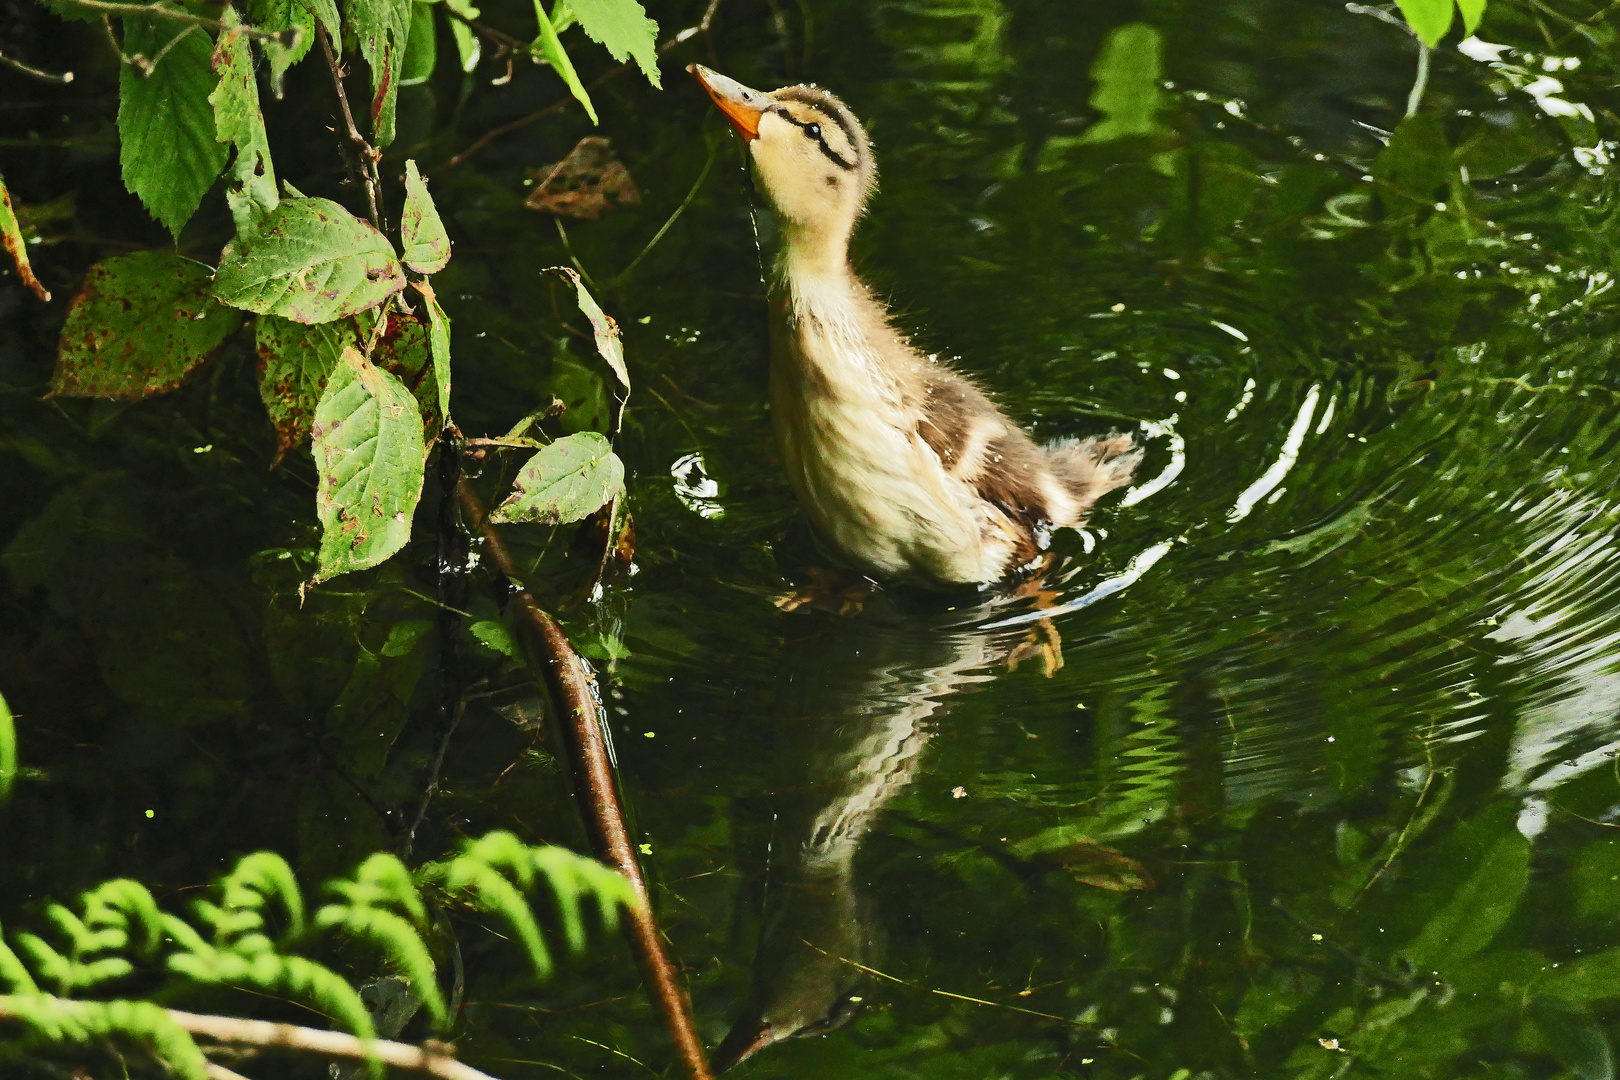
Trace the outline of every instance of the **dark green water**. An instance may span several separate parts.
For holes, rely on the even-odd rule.
[[[1417,53],[1404,31],[1331,3],[816,3],[773,10],[728,0],[713,35],[669,54],[664,94],[622,79],[600,94],[605,129],[644,190],[644,204],[566,226],[570,247],[623,327],[635,390],[622,443],[637,534],[636,570],[595,601],[570,601],[584,561],[538,530],[518,545],[599,671],[660,917],[689,976],[703,1035],[717,1043],[745,1005],[762,931],[761,980],[777,996],[861,998],[844,1027],[773,1048],[738,1069],[746,1077],[1612,1077],[1620,1016],[1620,556],[1617,263],[1615,35],[1599,3],[1492,1],[1480,37],[1514,47],[1493,64],[1442,46],[1416,118],[1401,129]],[[383,846],[416,805],[441,703],[469,700],[417,846],[426,855],[488,827],[578,845],[575,817],[522,671],[435,618],[430,487],[416,543],[391,566],[296,596],[316,534],[307,454],[276,472],[245,346],[169,397],[131,407],[43,401],[62,304],[42,315],[8,278],[0,295],[0,686],[16,710],[28,779],[2,815],[0,925],[109,874],[135,874],[176,895],[258,846],[278,848],[313,879]],[[771,603],[825,565],[777,468],[765,399],[765,309],[750,190],[733,137],[678,68],[696,58],[757,87],[809,78],[840,93],[873,132],[883,185],[857,241],[858,261],[924,350],[952,358],[1044,438],[1128,430],[1148,448],[1137,486],[1057,544],[1062,670],[1001,661],[1031,630],[1024,598],[876,593],[857,616]],[[439,292],[455,322],[457,416],[464,430],[498,432],[577,378],[588,346],[560,325],[573,309],[540,269],[569,260],[553,221],[522,207],[524,169],[558,160],[586,130],[577,116],[534,125],[453,169],[433,168],[481,133],[559,92],[548,72],[524,70],[504,92],[444,74],[402,99],[401,121],[457,243]],[[622,945],[608,937],[546,987],[522,985],[499,940],[467,925],[462,946],[475,979],[460,1043],[471,1061],[501,1076],[662,1074],[669,1053]],[[77,189],[76,235],[157,245],[107,156],[108,100],[91,79],[70,98],[7,96],[0,124],[82,140],[70,149],[0,151],[7,180],[26,204]],[[1092,142],[1091,68],[1109,31],[1138,20],[1161,35],[1165,80],[1159,135]],[[348,197],[326,143],[277,166],[308,193]],[[107,245],[79,240],[37,258],[63,295]],[[296,70],[283,121],[290,141],[323,102],[313,72]],[[716,164],[684,213],[627,279],[609,285],[692,189],[712,151]],[[202,257],[230,227],[222,205],[186,235]],[[695,5],[653,5],[666,31],[696,20]],[[478,618],[498,617],[481,571],[467,601]],[[444,674],[453,637],[462,675]]]

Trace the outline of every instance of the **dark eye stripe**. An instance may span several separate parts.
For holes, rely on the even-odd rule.
[[[858,167],[858,162],[846,161],[828,146],[818,123],[801,121],[792,116],[784,107],[778,106],[774,111],[791,124],[799,128],[809,137],[814,138],[823,154],[845,171],[851,171]]]

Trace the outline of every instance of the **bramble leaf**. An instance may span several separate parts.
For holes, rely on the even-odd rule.
[[[51,294],[35,276],[32,270],[19,223],[14,212],[9,191],[0,177],[0,239],[7,253],[11,255],[23,283],[33,291],[40,300],[49,302]]]
[[[61,336],[58,362],[50,393],[63,396],[138,399],[173,389],[241,324],[242,315],[217,303],[207,292],[210,272],[206,265],[162,252],[138,252],[108,259],[92,267],[72,302]]]
[[[1453,18],[1454,0],[1397,0],[1397,5],[1408,24],[1430,48],[1434,48],[1449,29]]]
[[[400,76],[408,41],[413,9],[413,0],[347,0],[344,10],[347,21],[347,32],[352,35],[369,68],[373,95],[369,112],[372,128],[372,144],[379,150],[392,143],[395,135],[395,109]]]
[[[318,473],[317,510],[323,529],[317,581],[379,564],[400,549],[409,540],[411,520],[422,490],[425,460],[421,415],[409,390],[392,375],[368,362],[356,349],[346,347],[317,408],[312,435]]]
[[[346,347],[360,347],[361,335],[351,319],[309,326],[271,315],[259,316],[256,329],[260,395],[277,435],[276,462],[309,437],[314,414],[329,376]]]
[[[581,27],[589,37],[606,47],[615,60],[622,61],[631,56],[652,85],[662,88],[657,65],[656,42],[658,27],[636,0],[569,0],[569,5]]]
[[[430,346],[440,415],[443,425],[451,424],[449,406],[451,389],[450,320],[438,304],[432,287],[426,281],[416,283],[414,287],[424,297],[429,317]]]
[[[237,29],[238,19],[228,6],[221,17],[227,28],[221,32],[212,55],[212,65],[219,74],[219,84],[208,99],[213,106],[217,141],[234,145],[236,154],[226,186],[226,197],[239,237],[254,232],[263,218],[278,205],[280,200],[259,100],[248,36]]]
[[[605,314],[585,287],[578,273],[572,269],[564,267],[555,267],[551,270],[568,278],[575,286],[577,303],[592,324],[594,340],[598,351],[628,393],[631,385],[625,361],[620,331],[615,321]]]
[[[400,236],[403,249],[402,262],[411,269],[423,275],[430,275],[444,269],[451,256],[451,244],[443,223],[413,160],[406,161],[405,185],[406,197],[400,223]]]
[[[335,3],[330,0],[250,0],[245,0],[248,20],[259,29],[275,32],[296,28],[300,33],[298,43],[290,48],[270,39],[260,40],[269,63],[274,84],[279,87],[284,73],[306,55],[314,45],[317,19],[335,41],[340,38],[340,23]]]
[[[598,117],[588,93],[558,37],[557,31],[540,0],[534,0],[534,6],[539,32],[537,37],[530,45],[531,56],[537,55],[553,68],[565,82],[574,98],[581,103],[593,124],[599,123]]]
[[[210,61],[212,49],[209,37],[199,26],[125,15],[123,52],[141,57],[149,66],[162,54],[145,78],[132,64],[121,66],[118,122],[123,183],[176,239],[227,162],[227,148],[216,140],[214,112],[208,98],[217,84]]]
[[[605,437],[595,432],[582,432],[559,439],[535,454],[516,477],[513,494],[490,514],[490,521],[562,524],[580,520],[607,504],[623,489],[624,468]]]
[[[1462,16],[1465,34],[1473,35],[1481,21],[1486,4],[1486,0],[1456,0],[1457,6]]]
[[[368,223],[356,218],[333,201],[319,198],[287,198],[265,217],[257,234],[235,240],[226,248],[214,281],[213,295],[227,304],[262,314],[274,314],[302,323],[328,322],[374,307],[404,288],[405,276],[387,239]]]

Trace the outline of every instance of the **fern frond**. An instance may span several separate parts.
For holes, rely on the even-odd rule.
[[[128,935],[132,927],[139,931],[134,936],[137,942],[136,950],[137,956],[148,957],[154,954],[165,936],[164,917],[150,893],[142,884],[130,879],[112,879],[83,894],[81,900],[85,914],[84,924],[94,930],[116,927]],[[127,941],[118,948],[127,947]]]
[[[280,855],[267,851],[260,851],[243,857],[221,883],[221,906],[227,914],[252,912],[261,916],[266,902],[271,899],[279,900],[287,921],[286,938],[295,940],[304,933],[305,908],[302,894],[292,869]]]
[[[187,1032],[180,1028],[162,1007],[143,1001],[74,1001],[42,994],[0,995],[0,1017],[19,1020],[33,1036],[45,1042],[87,1044],[98,1039],[123,1038],[144,1044],[182,1080],[206,1080],[207,1068],[205,1057]]]
[[[46,918],[71,942],[73,955],[77,958],[111,949],[122,949],[127,945],[128,934],[119,926],[110,926],[92,931],[77,915],[63,905],[52,903],[46,907]]]
[[[260,951],[248,956],[204,945],[201,950],[170,955],[165,959],[168,969],[199,983],[229,986],[283,996],[314,1008],[369,1045],[375,1038],[374,1025],[358,992],[341,975],[318,963],[299,956],[282,956],[270,951]],[[370,1064],[373,1075],[381,1080],[381,1061],[372,1060]]]
[[[4,942],[0,936],[0,985],[13,994],[38,994],[38,986],[18,956]]]
[[[417,928],[426,926],[428,918],[417,887],[409,871],[401,861],[390,853],[380,852],[369,856],[355,872],[355,883],[375,887],[382,899],[403,909]]]
[[[316,911],[314,922],[318,928],[337,928],[350,937],[370,944],[395,964],[405,976],[414,992],[428,1011],[436,1028],[442,1029],[449,1021],[448,1009],[438,983],[437,972],[428,948],[415,928],[406,919],[391,911],[374,906],[330,904]]]
[[[73,982],[73,964],[69,959],[58,952],[47,942],[32,933],[23,932],[14,935],[13,940],[27,957],[35,972],[45,980],[55,985],[59,993],[66,993],[71,990]]]
[[[571,949],[578,954],[586,943],[581,911],[581,898],[594,900],[605,929],[616,929],[621,906],[634,907],[640,901],[623,875],[603,864],[559,847],[547,846],[531,848],[531,857],[536,868],[549,882],[558,902],[565,930]]]
[[[477,859],[468,853],[444,863],[429,864],[423,868],[424,880],[435,881],[450,895],[460,897],[480,911],[498,916],[505,920],[519,940],[532,967],[540,978],[548,977],[554,969],[551,958],[531,909],[519,888],[490,865]],[[526,877],[533,879],[533,863],[525,859]]]

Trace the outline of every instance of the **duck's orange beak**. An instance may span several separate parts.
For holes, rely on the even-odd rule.
[[[766,94],[749,88],[700,64],[690,64],[687,69],[699,82],[745,140],[750,141],[758,137],[759,120],[771,103]]]

